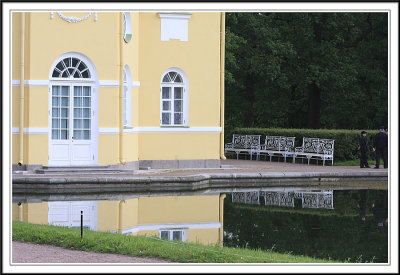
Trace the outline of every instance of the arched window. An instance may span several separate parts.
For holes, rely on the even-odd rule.
[[[55,78],[91,78],[90,72],[89,69],[85,63],[79,59],[74,57],[69,57],[62,59],[55,67],[52,73],[52,77]]]
[[[187,85],[184,74],[177,69],[170,69],[163,75],[161,83],[161,126],[187,126],[187,108],[188,110],[187,101]]]

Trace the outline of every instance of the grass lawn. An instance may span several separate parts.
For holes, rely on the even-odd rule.
[[[360,159],[355,159],[357,160],[341,161],[334,161],[334,166],[359,166],[360,164]],[[368,160],[369,166],[374,167],[375,167],[376,160]],[[380,163],[380,168],[383,168],[383,160],[381,160]]]
[[[106,232],[98,232],[84,229],[83,238],[80,237],[80,228],[71,228],[46,225],[40,225],[21,222],[13,221],[12,236],[13,241],[28,242],[42,244],[48,244],[71,249],[96,252],[112,253],[135,256],[152,257],[166,259],[180,263],[341,263],[330,260],[318,259],[310,257],[276,253],[272,251],[267,251],[215,246],[207,246],[198,244],[174,241],[174,242],[167,241],[152,237],[135,236],[131,236]]]

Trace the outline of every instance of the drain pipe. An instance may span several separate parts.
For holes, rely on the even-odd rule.
[[[124,134],[124,130],[123,119],[124,121],[123,112],[124,96],[123,91],[124,87],[123,78],[123,41],[124,41],[123,37],[123,33],[124,17],[122,12],[120,12],[119,15],[120,27],[119,25],[120,37],[120,58],[119,63],[120,67],[119,74],[119,161],[123,166],[126,163],[123,154]]]
[[[123,207],[124,209],[123,205],[125,204],[125,200],[121,200],[119,203],[118,220],[118,233],[122,234],[123,217]]]
[[[220,246],[223,246],[223,212],[224,200],[226,196],[226,194],[221,194],[219,198],[219,222],[221,226],[219,230],[219,240],[218,242]]]
[[[224,69],[225,61],[224,63],[225,55],[225,13],[221,11],[220,34],[220,123],[221,127],[220,140],[220,157],[222,160],[226,160],[226,158],[224,154],[224,92]]]
[[[19,145],[20,151],[18,165],[21,166],[24,162],[24,88],[25,90],[24,83],[24,62],[25,54],[24,56],[25,40],[25,14],[23,11],[21,14],[21,44],[20,59],[21,57],[20,64],[20,124]]]
[[[18,220],[21,222],[23,222],[23,206],[21,202],[18,202]]]

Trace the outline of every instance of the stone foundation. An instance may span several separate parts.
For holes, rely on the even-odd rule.
[[[139,160],[139,169],[180,169],[195,168],[193,169],[202,168],[220,168],[220,159],[195,159],[193,160]]]

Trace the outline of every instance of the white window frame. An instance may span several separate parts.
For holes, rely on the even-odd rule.
[[[123,104],[124,113],[123,118],[123,124],[124,128],[131,128],[132,126],[132,89],[131,72],[128,65],[125,65],[124,69],[123,84],[123,99],[124,97]]]
[[[181,237],[183,238],[177,241],[179,241],[186,242],[188,238],[188,230],[185,228],[178,228],[174,229],[160,229],[159,232],[159,238],[161,239],[162,232],[168,232],[168,240],[170,241],[174,241],[173,238],[173,233],[176,232],[181,232]]]
[[[160,82],[160,127],[189,127],[189,102],[188,97],[189,93],[188,88],[189,86],[188,79],[184,71],[178,68],[174,67],[175,68],[170,68],[163,73]],[[174,87],[182,87],[183,89],[182,102],[183,100],[182,113],[182,124],[174,124]],[[170,120],[171,124],[163,124],[162,114],[168,112],[163,111],[163,100],[162,93],[162,87],[171,87],[170,110],[171,115]],[[164,76],[170,72],[174,72],[178,73],[181,77],[183,82],[181,83],[173,83],[163,82]]]

